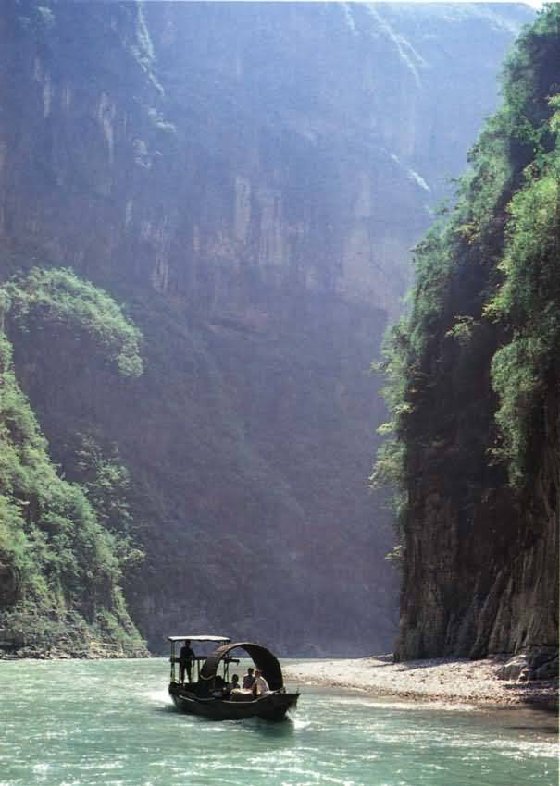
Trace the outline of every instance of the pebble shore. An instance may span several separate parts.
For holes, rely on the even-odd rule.
[[[322,686],[363,692],[373,695],[442,702],[454,702],[473,705],[530,705],[553,708],[558,706],[558,681],[521,682],[499,680],[496,675],[505,659],[496,657],[473,661],[468,659],[442,658],[395,663],[390,656],[353,659],[317,660],[286,665],[283,670],[286,682],[293,684]]]

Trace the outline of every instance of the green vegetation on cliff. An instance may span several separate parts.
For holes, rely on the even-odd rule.
[[[461,180],[456,207],[417,247],[417,276],[410,315],[392,330],[385,351],[385,368],[388,373],[387,398],[393,417],[385,429],[393,434],[379,455],[374,477],[396,482],[401,494],[400,529],[404,577],[400,655],[408,657],[456,652],[470,655],[554,645],[557,639],[557,551],[560,486],[559,428],[560,340],[560,7],[550,5],[520,39],[505,68],[503,107],[488,123],[471,155],[471,171]]]
[[[485,314],[506,327],[508,340],[494,355],[492,369],[493,386],[499,397],[500,406],[496,416],[502,435],[500,453],[509,463],[511,479],[517,486],[534,482],[541,468],[542,438],[549,442],[555,435],[556,400],[560,373],[558,350],[560,343],[560,281],[559,277],[560,245],[560,95],[549,100],[554,113],[541,127],[541,139],[536,138],[537,154],[535,162],[526,171],[525,181],[508,206],[508,221],[503,257],[499,265],[504,280],[485,308]]]
[[[53,325],[77,338],[87,335],[122,374],[138,375],[143,365],[139,354],[140,335],[107,295],[64,269],[32,269],[27,276],[8,281],[1,289],[0,372],[0,636],[3,643],[30,652],[50,652],[132,654],[143,651],[143,643],[129,617],[120,587],[122,563],[138,556],[127,534],[128,513],[119,491],[124,481],[124,469],[114,460],[102,457],[92,440],[85,438],[80,457],[84,472],[84,484],[71,483],[61,477],[49,455],[48,446],[28,400],[18,384],[9,333],[42,331]]]

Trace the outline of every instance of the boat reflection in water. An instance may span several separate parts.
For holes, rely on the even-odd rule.
[[[244,642],[231,643],[229,638],[221,636],[168,636],[171,647],[169,693],[176,707],[183,712],[217,720],[250,718],[255,717],[273,721],[283,720],[288,710],[296,707],[299,694],[286,692],[278,658],[265,647],[256,643]],[[252,660],[268,684],[268,691],[258,694],[255,687],[245,690],[236,688],[230,681],[230,664],[239,664],[239,657],[232,657],[233,650],[243,650]],[[217,648],[208,656],[196,656],[189,650],[183,648],[183,656],[176,654],[176,647],[180,642],[191,643],[213,643]]]

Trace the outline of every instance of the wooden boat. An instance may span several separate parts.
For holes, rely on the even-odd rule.
[[[169,693],[176,707],[183,712],[216,720],[241,719],[254,717],[275,721],[284,719],[288,710],[296,707],[299,693],[286,692],[279,661],[266,647],[252,642],[242,642],[232,643],[229,638],[218,636],[168,636],[171,647],[170,661],[171,667],[169,687]],[[256,697],[252,691],[232,690],[230,680],[230,664],[239,662],[239,657],[232,657],[233,650],[243,650],[253,661],[256,669],[260,669],[270,688],[270,692]],[[209,642],[219,645],[209,656],[195,656],[191,659],[193,668],[192,681],[180,682],[176,668],[181,659],[176,653],[177,643],[189,641],[193,644]]]

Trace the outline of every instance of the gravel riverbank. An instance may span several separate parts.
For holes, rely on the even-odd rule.
[[[455,658],[442,658],[393,663],[390,656],[353,659],[319,660],[289,664],[284,667],[284,675],[287,682],[363,691],[369,694],[381,696],[393,696],[411,699],[462,703],[480,705],[523,705],[530,704],[545,707],[554,707],[558,705],[558,681],[521,682],[499,680],[495,674],[504,662],[504,658],[495,657],[475,661]]]

